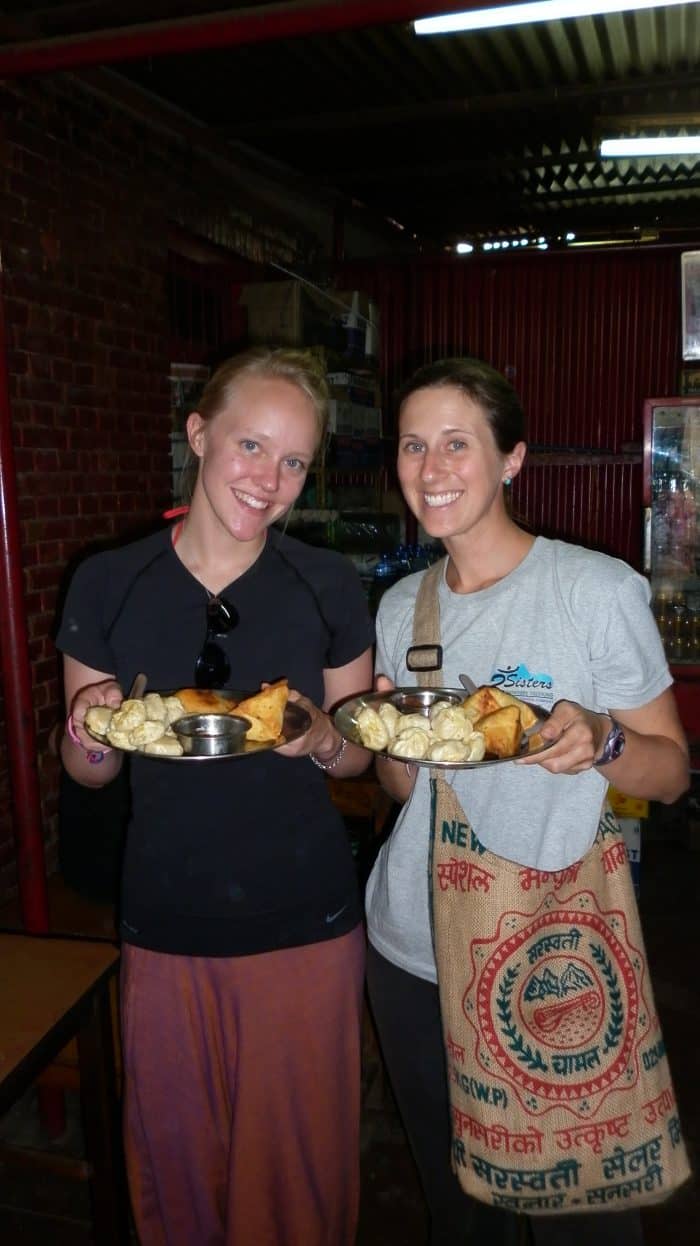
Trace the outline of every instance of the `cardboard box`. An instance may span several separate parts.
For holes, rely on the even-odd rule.
[[[329,416],[328,431],[332,434],[349,437],[353,435],[353,404],[339,399],[330,399],[328,404],[329,410]]]
[[[179,505],[182,500],[183,472],[188,462],[188,441],[185,432],[170,432],[170,452],[172,467],[172,500],[174,505]]]
[[[362,405],[332,397],[329,401],[329,432],[336,435],[352,437],[360,440],[369,439],[375,440],[381,436],[381,409]]]
[[[327,373],[327,381],[330,387],[335,387],[344,389],[351,386],[361,386],[366,382],[367,378],[364,374],[360,373],[345,371],[336,371]]]
[[[631,875],[636,895],[639,895],[640,881],[641,847],[641,825],[639,819],[624,817],[619,819],[629,862]]]
[[[270,283],[254,283],[241,286],[240,303],[246,307],[248,316],[248,336],[252,343],[286,344],[296,346],[303,345],[304,325],[302,295],[302,287],[298,281],[282,281]]]
[[[355,386],[341,386],[330,384],[329,389],[331,397],[372,408],[381,405],[381,395],[378,386],[368,385],[363,388]]]
[[[334,305],[324,292],[295,280],[274,282],[259,282],[242,285],[240,293],[240,302],[247,310],[248,336],[251,343],[303,347],[324,346],[335,348],[343,344],[342,332],[334,313]]]
[[[375,440],[381,436],[381,409],[358,404],[352,404],[353,416],[353,435],[364,440]]]
[[[365,436],[369,438],[381,438],[382,434],[382,411],[380,407],[364,407],[365,419]]]
[[[382,400],[381,389],[375,373],[361,373],[338,371],[329,371],[326,376],[331,397],[342,399],[362,405],[373,407],[380,406]]]

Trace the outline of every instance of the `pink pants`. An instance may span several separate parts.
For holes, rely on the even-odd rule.
[[[351,1246],[355,1239],[359,1192],[360,1040],[365,934],[360,926],[346,936],[311,946],[236,958],[189,958],[124,946],[122,966],[122,1027],[125,1080],[125,1146],[132,1204],[141,1246]]]

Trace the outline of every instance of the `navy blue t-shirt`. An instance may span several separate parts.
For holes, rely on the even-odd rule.
[[[308,758],[291,759],[271,750],[241,758],[201,762],[177,762],[131,754],[132,814],[127,837],[122,894],[121,931],[124,940],[150,949],[188,955],[243,955],[316,942],[346,933],[360,921],[361,911],[353,861],[343,821],[330,800],[324,775]],[[317,704],[323,701],[323,669],[345,666],[372,644],[372,626],[359,577],[348,559],[271,530],[261,556],[222,593],[238,610],[239,624],[217,643],[225,649],[232,669],[228,687],[248,692],[282,677]],[[139,670],[147,674],[149,691],[193,686],[195,661],[205,639],[207,592],[175,554],[168,529],[126,547],[92,556],[79,567],[70,586],[57,639],[58,648],[91,668],[113,674],[125,691]]]

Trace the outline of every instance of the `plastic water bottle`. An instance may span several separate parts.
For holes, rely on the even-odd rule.
[[[394,557],[386,552],[381,554],[379,561],[375,567],[370,600],[372,608],[376,612],[381,596],[399,578],[398,569]]]
[[[427,546],[419,544],[413,547],[412,566],[414,571],[425,570],[430,564],[429,552]]]
[[[397,578],[411,573],[412,567],[410,556],[410,548],[404,544],[400,544],[395,551],[394,558]]]

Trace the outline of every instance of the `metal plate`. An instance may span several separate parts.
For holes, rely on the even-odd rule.
[[[149,761],[173,763],[207,763],[241,758],[276,749],[299,738],[308,731],[311,725],[311,718],[307,711],[296,703],[289,701],[286,706],[283,719],[282,734],[275,741],[265,742],[253,742],[245,739],[238,741],[234,751],[215,755],[192,755],[168,756],[145,753],[142,749],[131,750],[128,754],[141,757]],[[256,694],[247,691],[235,690],[216,690],[219,696],[236,703]],[[105,737],[88,732],[98,743],[109,744]],[[173,695],[173,692],[160,692],[161,696]]]
[[[334,721],[339,732],[351,742],[363,745],[357,723],[357,716],[364,707],[376,708],[383,703],[389,703],[402,713],[419,713],[427,717],[432,706],[439,701],[449,705],[461,705],[466,698],[465,689],[447,688],[397,688],[385,693],[368,693],[349,699],[336,709]],[[524,733],[521,743],[520,751],[511,758],[486,757],[480,761],[451,762],[422,759],[395,758],[413,765],[445,770],[476,769],[512,761],[519,757],[534,756],[551,747],[551,742],[532,746],[532,740]],[[538,717],[539,723],[544,723],[550,715],[540,706],[528,701],[524,701]],[[392,756],[386,749],[374,750],[381,756]]]

